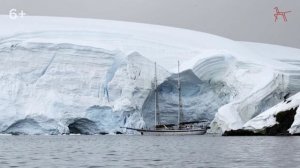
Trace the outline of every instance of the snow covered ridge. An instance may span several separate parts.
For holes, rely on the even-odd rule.
[[[297,94],[281,102],[265,111],[244,124],[242,128],[238,130],[225,132],[226,135],[282,135],[291,135],[295,134],[299,135],[300,131],[300,114],[299,110],[300,100],[300,93]]]
[[[300,50],[292,48],[263,44],[240,42],[200,32],[168,27],[134,23],[103,20],[65,18],[43,17],[28,17],[18,20],[10,20],[8,16],[0,16],[0,132],[16,134],[48,134],[81,133],[86,134],[123,132],[122,126],[141,128],[145,126],[149,127],[153,125],[154,114],[152,81],[154,74],[154,62],[158,62],[158,78],[160,94],[160,105],[162,123],[171,123],[176,121],[177,100],[176,79],[176,68],[177,60],[181,61],[182,91],[185,120],[190,121],[198,119],[206,119],[211,120],[211,132],[223,132],[227,130],[240,129],[250,120],[282,101],[287,92],[293,95],[300,91]],[[291,133],[299,133],[299,123],[296,119],[290,129]]]

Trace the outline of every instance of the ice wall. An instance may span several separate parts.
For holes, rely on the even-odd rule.
[[[176,120],[178,92],[176,88],[177,59],[181,62],[184,112],[187,120],[206,119],[212,120],[211,132],[223,132],[227,130],[240,128],[248,121],[282,100],[288,94],[292,95],[300,91],[300,53],[299,49],[263,44],[240,42],[200,32],[161,26],[111,21],[84,19],[37,17],[26,17],[20,22],[15,22],[4,16],[0,16],[1,29],[0,34],[0,132],[32,134],[57,134],[75,132],[90,134],[99,133],[111,133],[123,131],[119,126],[125,126],[139,128],[153,125],[153,89],[151,85],[154,71],[154,62],[158,62],[158,80],[160,92],[160,103],[163,123],[172,123]],[[297,121],[292,128],[298,128]]]
[[[0,59],[1,63],[0,70],[1,99],[0,132],[16,134],[51,134],[74,133],[92,134],[99,133],[113,133],[118,131],[122,131],[121,126],[142,127],[144,123],[141,113],[143,103],[151,90],[151,84],[153,77],[154,67],[154,63],[136,52],[126,55],[119,51],[112,51],[93,47],[68,44],[37,43],[18,41],[11,41],[8,40],[0,45]],[[159,82],[162,82],[170,73],[159,66]]]

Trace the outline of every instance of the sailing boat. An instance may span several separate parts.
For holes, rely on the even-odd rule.
[[[158,99],[158,91],[157,78],[156,61],[155,64],[155,75],[154,79],[155,103],[155,118],[154,116],[155,127],[152,129],[140,129],[125,127],[127,129],[133,130],[137,131],[141,133],[141,135],[200,135],[205,134],[207,129],[206,125],[200,124],[205,121],[182,122],[183,117],[181,93],[181,86],[179,68],[179,60],[178,62],[178,94],[178,117],[177,124],[161,124],[160,121],[160,115]]]

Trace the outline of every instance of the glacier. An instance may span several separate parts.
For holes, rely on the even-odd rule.
[[[0,132],[12,134],[60,134],[77,133],[82,134],[131,133],[120,127],[131,127],[140,128],[153,126],[154,110],[153,88],[152,84],[154,76],[154,61],[158,64],[158,81],[160,94],[159,98],[162,123],[171,123],[176,121],[177,99],[176,81],[177,77],[177,60],[181,61],[181,69],[184,115],[186,121],[201,120],[211,120],[211,133],[222,133],[228,130],[244,129],[246,123],[283,101],[285,94],[295,95],[299,92],[300,72],[300,49],[264,44],[236,41],[205,33],[183,29],[137,23],[103,20],[27,16],[19,20],[10,20],[8,16],[2,15],[0,19],[0,106]],[[299,119],[295,119],[290,132],[296,134],[300,132],[299,125]]]

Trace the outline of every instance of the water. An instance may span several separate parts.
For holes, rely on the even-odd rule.
[[[118,136],[107,135],[103,136],[0,136],[0,168],[9,167],[67,167],[136,167],[177,167],[181,168],[188,167],[226,167],[230,168],[235,167],[285,167],[287,168],[300,166],[300,137],[229,137],[211,136],[207,135],[203,136],[170,136],[166,137],[136,136]]]

